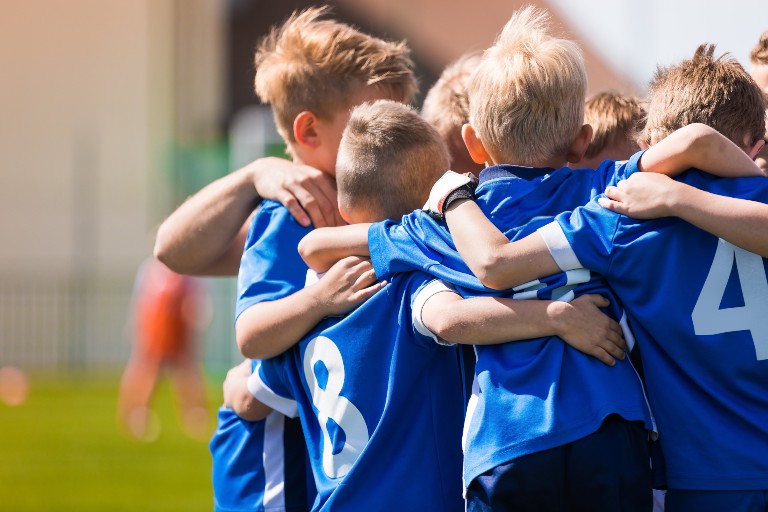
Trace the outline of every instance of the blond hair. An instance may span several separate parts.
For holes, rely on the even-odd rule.
[[[420,114],[436,129],[448,146],[452,161],[452,165],[467,165],[471,161],[465,145],[461,135],[462,126],[469,121],[469,102],[467,88],[474,72],[480,63],[482,55],[479,51],[463,55],[444,69],[439,78],[426,94]]]
[[[714,128],[742,148],[745,143],[752,145],[765,135],[765,99],[760,88],[734,57],[726,53],[714,59],[715,45],[702,44],[697,49],[693,57],[674,66],[658,68],[649,88],[648,97],[648,112],[646,124],[640,138],[648,144],[657,142],[683,126],[693,123],[704,123]]]
[[[255,92],[263,102],[271,105],[279,133],[289,144],[295,141],[292,130],[294,119],[302,111],[311,111],[321,118],[330,119],[340,109],[350,109],[349,96],[364,86],[375,86],[383,89],[391,99],[406,102],[412,101],[417,91],[417,84],[412,70],[413,65],[405,42],[389,42],[363,33],[343,23],[321,18],[330,12],[326,6],[293,13],[281,26],[276,27],[260,42],[255,55]]]
[[[593,127],[593,135],[592,140],[585,154],[585,158],[593,158],[603,151],[607,146],[629,141],[635,141],[645,117],[645,110],[638,98],[612,91],[606,91],[594,95],[585,101],[585,122]]]
[[[340,206],[348,212],[359,209],[372,213],[379,219],[396,219],[422,206],[428,197],[431,186],[449,166],[449,158],[446,146],[437,131],[411,108],[403,104],[387,100],[379,100],[372,103],[361,104],[353,110],[339,146],[336,169],[336,176]]]
[[[587,79],[581,50],[575,42],[554,37],[549,32],[549,16],[547,12],[529,6],[515,12],[498,37],[494,45],[485,51],[483,58],[469,86],[470,122],[493,158],[506,162],[534,166],[554,157],[564,156],[582,126]]]
[[[756,46],[752,50],[750,54],[750,60],[752,64],[768,65],[768,30],[761,35],[761,36]]]

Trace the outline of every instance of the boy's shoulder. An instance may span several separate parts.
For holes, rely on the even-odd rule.
[[[286,246],[286,243],[294,248],[298,241],[312,230],[313,226],[305,227],[300,225],[291,214],[289,210],[279,203],[266,199],[258,208],[250,224],[245,246],[246,251],[256,244],[270,240],[282,247]]]

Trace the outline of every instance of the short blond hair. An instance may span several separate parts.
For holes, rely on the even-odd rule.
[[[420,114],[441,134],[445,141],[456,127],[460,128],[469,121],[469,103],[467,88],[474,72],[481,61],[483,55],[479,52],[464,55],[444,68],[439,78],[426,94]]]
[[[387,100],[379,100],[372,103],[364,103],[354,108],[342,137],[337,158],[336,175],[340,206],[348,212],[358,208],[372,213],[380,219],[396,219],[421,207],[427,200],[431,186],[449,166],[450,159],[444,142],[435,129],[411,108],[403,104]]]
[[[575,42],[554,37],[549,32],[549,17],[548,12],[529,6],[515,12],[498,37],[494,45],[485,51],[483,58],[469,86],[470,122],[491,155],[497,160],[524,165],[536,166],[553,157],[564,156],[583,124],[587,77],[581,50]]]
[[[761,35],[761,36],[757,44],[752,50],[750,54],[750,60],[752,64],[768,65],[768,30]]]
[[[467,88],[471,79],[481,60],[482,56],[481,52],[474,52],[462,56],[444,69],[439,78],[426,94],[420,114],[435,128],[447,144],[452,160],[452,165],[462,165],[471,161],[468,152],[461,135],[462,126],[469,122],[469,102]]]
[[[585,154],[585,158],[593,158],[610,145],[614,145],[629,141],[633,142],[637,139],[646,114],[645,110],[638,98],[613,91],[605,91],[594,95],[587,99],[585,105],[584,122],[592,126],[593,130],[592,140]]]
[[[657,142],[683,126],[693,123],[702,123],[714,128],[740,147],[744,147],[745,142],[751,146],[765,135],[765,99],[759,87],[737,60],[728,53],[714,59],[715,45],[702,44],[697,49],[693,57],[673,66],[658,68],[649,87],[646,124],[640,137],[647,145]]]
[[[255,54],[255,92],[263,102],[271,105],[279,133],[289,144],[295,142],[292,129],[295,116],[304,111],[310,111],[322,118],[329,119],[341,109],[351,108],[348,97],[363,86],[376,86],[386,91],[391,99],[411,103],[418,89],[408,48],[405,42],[389,42],[363,33],[348,25],[322,17],[328,14],[329,8],[325,6],[293,13],[282,25],[275,27],[260,43]]]

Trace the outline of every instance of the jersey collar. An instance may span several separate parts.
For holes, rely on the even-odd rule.
[[[502,164],[489,167],[481,171],[479,178],[479,184],[498,178],[520,178],[526,180],[531,180],[535,178],[550,174],[556,169],[550,168],[546,168],[530,167],[506,164]]]

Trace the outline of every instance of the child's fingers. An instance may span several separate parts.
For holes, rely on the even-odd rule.
[[[616,362],[614,357],[606,351],[600,347],[596,347],[591,353],[591,355],[599,360],[605,364],[609,366],[614,366]]]
[[[284,205],[289,212],[296,220],[302,226],[306,227],[310,225],[310,218],[305,211],[300,205],[299,200],[292,194],[286,191],[282,191],[277,197],[277,201]],[[322,227],[316,224],[315,227]]]
[[[629,210],[624,203],[606,198],[601,197],[597,199],[601,207],[614,212],[623,214],[627,214]]]
[[[381,282],[376,282],[372,285],[359,291],[354,294],[354,302],[359,303],[365,302],[369,298],[385,287],[388,281],[379,281]]]
[[[362,289],[371,286],[371,283],[375,283],[378,279],[374,271],[371,267],[370,269],[360,274],[355,284],[355,288]]]
[[[623,360],[625,357],[625,352],[622,346],[621,339],[617,336],[609,336],[604,341],[600,347],[613,357],[612,358]]]

